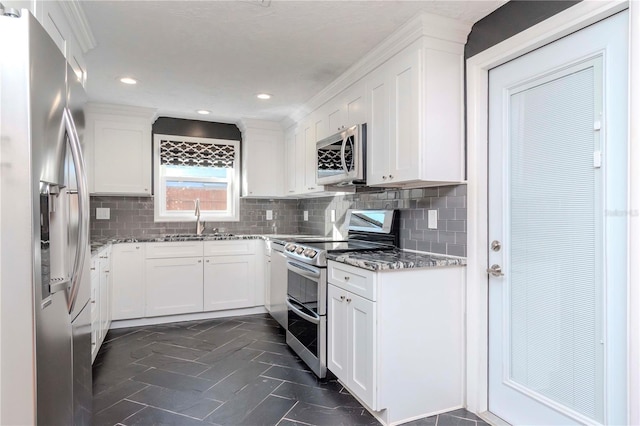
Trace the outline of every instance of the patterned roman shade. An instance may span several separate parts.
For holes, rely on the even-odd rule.
[[[160,165],[167,165],[191,166],[204,167],[233,168],[235,157],[235,147],[230,144],[224,144],[220,143],[212,144],[195,142],[167,140],[164,139],[160,141]]]

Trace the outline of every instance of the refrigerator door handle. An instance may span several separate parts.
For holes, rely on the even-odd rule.
[[[89,238],[89,197],[85,166],[77,130],[71,113],[69,109],[65,108],[63,114],[63,119],[67,134],[69,138],[69,143],[77,177],[78,196],[79,222],[78,242],[73,269],[71,276],[71,288],[67,303],[69,312],[73,310],[81,283]]]

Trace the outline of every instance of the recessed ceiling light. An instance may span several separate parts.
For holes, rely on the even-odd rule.
[[[118,80],[124,84],[133,85],[137,84],[137,80],[133,78],[129,77],[123,77]]]
[[[197,110],[196,112],[199,114],[206,115],[210,114],[210,111],[206,110]]]
[[[257,98],[265,100],[269,99],[273,96],[272,95],[265,93],[261,93],[257,95]]]

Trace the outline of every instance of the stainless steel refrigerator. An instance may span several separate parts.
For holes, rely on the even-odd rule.
[[[51,425],[91,424],[91,359],[89,241],[89,200],[81,142],[84,117],[82,110],[85,100],[83,88],[62,54],[43,28],[28,11],[23,10],[20,17],[0,16],[0,209],[0,313],[2,321],[0,326],[1,398],[0,424],[32,423]]]

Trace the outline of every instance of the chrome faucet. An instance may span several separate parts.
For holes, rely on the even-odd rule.
[[[203,222],[201,222],[200,217],[200,201],[198,197],[195,201],[195,206],[196,226],[196,234],[200,236],[203,232],[205,228],[205,226]]]

